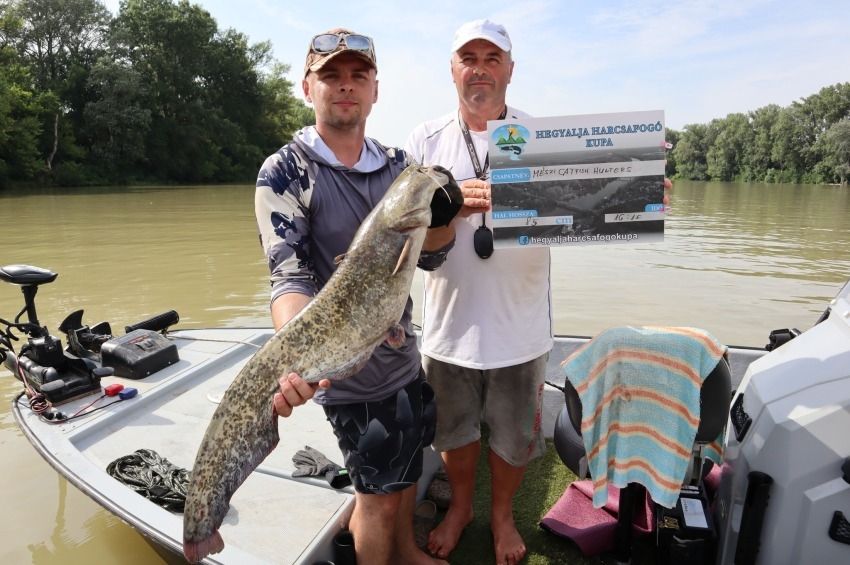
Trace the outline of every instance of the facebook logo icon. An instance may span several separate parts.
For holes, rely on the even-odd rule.
[[[528,245],[529,241],[529,236],[525,235],[522,235],[518,237],[518,243],[521,245]]]

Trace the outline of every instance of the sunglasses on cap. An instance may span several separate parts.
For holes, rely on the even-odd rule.
[[[330,53],[338,49],[340,43],[344,43],[347,49],[362,52],[374,59],[374,48],[372,40],[370,37],[358,34],[350,34],[346,32],[340,32],[338,33],[325,33],[314,36],[311,42],[311,51],[321,54]]]

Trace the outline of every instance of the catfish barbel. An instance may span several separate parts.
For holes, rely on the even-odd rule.
[[[399,325],[410,291],[412,280],[432,214],[430,206],[436,191],[441,189],[453,203],[463,202],[462,193],[448,171],[442,168],[411,165],[397,177],[378,204],[359,227],[347,252],[330,279],[312,301],[268,340],[247,363],[230,385],[212,418],[196,455],[184,510],[184,555],[191,563],[224,549],[224,542],[218,530],[228,510],[233,493],[276,446],[279,440],[277,419],[273,407],[273,395],[278,389],[278,378],[291,372],[297,373],[307,382],[316,383],[323,379],[341,379],[355,374],[371,356],[375,347],[389,337],[391,343],[399,338]]]

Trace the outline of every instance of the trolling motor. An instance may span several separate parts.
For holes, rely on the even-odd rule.
[[[48,401],[55,405],[89,394],[100,391],[100,378],[112,374],[112,368],[100,366],[91,359],[77,356],[64,351],[61,340],[51,335],[46,327],[41,326],[38,320],[35,305],[35,296],[40,285],[53,282],[59,274],[42,268],[26,265],[9,265],[0,268],[0,280],[20,286],[24,297],[25,304],[12,323],[0,318],[0,324],[6,327],[0,329],[0,359],[18,379],[23,381],[26,387],[37,393],[41,393]],[[27,343],[23,344],[16,356],[12,342],[19,340],[12,329],[28,336]],[[20,321],[25,312],[28,321]]]

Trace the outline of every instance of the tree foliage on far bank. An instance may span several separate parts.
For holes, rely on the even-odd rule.
[[[668,139],[675,138],[674,147],[668,158],[668,175],[686,179],[754,182],[823,183],[847,183],[850,176],[850,83],[840,83],[822,89],[817,93],[785,107],[770,105],[745,114],[735,113],[708,123],[686,125],[682,131],[668,130]]]
[[[0,188],[12,183],[75,185],[145,181],[194,183],[252,180],[264,157],[286,142],[295,130],[314,121],[313,112],[292,94],[293,84],[285,78],[289,67],[273,59],[268,41],[250,45],[246,36],[232,29],[221,30],[208,12],[186,0],[122,0],[115,18],[99,0],[0,0]]]

